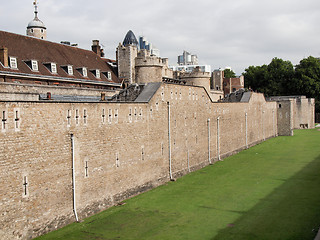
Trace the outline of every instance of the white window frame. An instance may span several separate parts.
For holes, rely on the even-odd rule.
[[[51,63],[51,73],[56,74],[57,74],[57,67],[56,63]]]
[[[112,78],[111,72],[107,72],[107,78],[111,80]]]
[[[73,75],[73,69],[72,65],[67,65],[67,70],[69,75]]]
[[[98,69],[96,69],[96,78],[99,79],[101,78],[100,70]]]
[[[36,60],[31,60],[31,66],[33,71],[38,71],[38,61]]]
[[[17,58],[15,57],[9,57],[10,63],[10,68],[15,69],[19,68],[18,67],[17,62]]]
[[[86,67],[83,67],[82,69],[82,73],[83,77],[88,77],[88,72]]]

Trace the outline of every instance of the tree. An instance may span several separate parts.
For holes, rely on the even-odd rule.
[[[234,72],[232,71],[234,70],[229,69],[225,69],[224,72],[224,77],[227,78],[235,78],[236,76]]]
[[[268,96],[287,95],[287,86],[291,84],[291,82],[294,77],[294,68],[291,62],[282,60],[278,58],[274,58],[269,65],[256,66],[251,66],[245,70],[243,74],[245,78],[245,87],[250,88],[255,91],[261,92]]]
[[[309,98],[315,98],[316,104],[316,112],[320,112],[320,95],[319,97],[320,89],[320,63],[319,59],[309,56],[309,57],[302,60],[300,62],[296,67],[295,72],[295,78],[294,85],[290,86],[293,93],[294,94],[302,95],[306,95]]]

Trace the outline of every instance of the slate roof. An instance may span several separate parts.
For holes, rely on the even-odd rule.
[[[134,34],[131,30],[129,30],[125,37],[124,41],[123,42],[123,46],[132,45],[138,45],[138,42]]]
[[[97,82],[114,84],[120,86],[121,82],[107,62],[108,61],[100,57],[92,51],[86,50],[71,46],[61,44],[26,36],[0,31],[0,46],[8,48],[8,56],[17,58],[18,69],[5,68],[1,63],[0,66],[0,71],[9,72],[19,74],[26,74],[40,76],[57,78],[74,79],[78,82],[82,80],[85,82]],[[38,60],[38,71],[32,71],[30,67],[25,62],[31,60]],[[44,65],[49,63],[56,63],[57,67],[57,74],[54,74]],[[73,75],[70,75],[62,68],[70,64],[73,68]],[[84,77],[77,69],[87,67],[88,76]],[[95,77],[94,70],[100,69],[100,79]],[[102,73],[111,72],[112,80],[109,79]]]

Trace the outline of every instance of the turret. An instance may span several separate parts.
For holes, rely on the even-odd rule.
[[[30,22],[29,23],[27,27],[27,36],[36,37],[36,38],[45,39],[47,38],[46,28],[44,24],[38,17],[38,5],[37,0],[35,0],[34,5],[35,9],[34,13],[35,15],[34,19]]]

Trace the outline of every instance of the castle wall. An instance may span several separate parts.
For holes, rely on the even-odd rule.
[[[23,84],[9,83],[5,82],[5,83],[0,82],[0,101],[16,100],[20,100],[33,101],[39,100],[39,94],[47,94],[49,91],[53,95],[63,95],[86,96],[101,96],[101,93],[105,93],[105,95],[110,97],[118,93],[120,90],[97,89],[91,88],[81,88],[66,86],[67,87],[45,85],[35,84]]]
[[[1,222],[0,239],[29,239],[75,221],[73,212],[72,177],[72,153],[74,153],[75,165],[76,205],[80,219],[98,212],[127,198],[169,181],[169,151],[171,151],[171,163],[172,177],[178,177],[214,162],[235,152],[277,135],[276,102],[265,102],[263,94],[253,94],[248,103],[213,103],[204,88],[163,83],[149,103],[71,103],[37,102],[0,102],[0,116],[2,124],[0,134],[1,147],[0,156],[0,200]],[[72,146],[71,133],[74,139],[74,152]]]
[[[290,99],[286,100],[278,101],[277,104],[277,110],[278,130],[278,134],[281,136],[293,136],[294,120],[293,116],[294,112],[294,100]],[[289,128],[287,127],[290,126]]]
[[[314,103],[314,99],[309,99],[305,97],[299,97],[301,98],[296,98],[294,102],[294,127],[295,129],[306,128],[314,128],[315,126]]]

